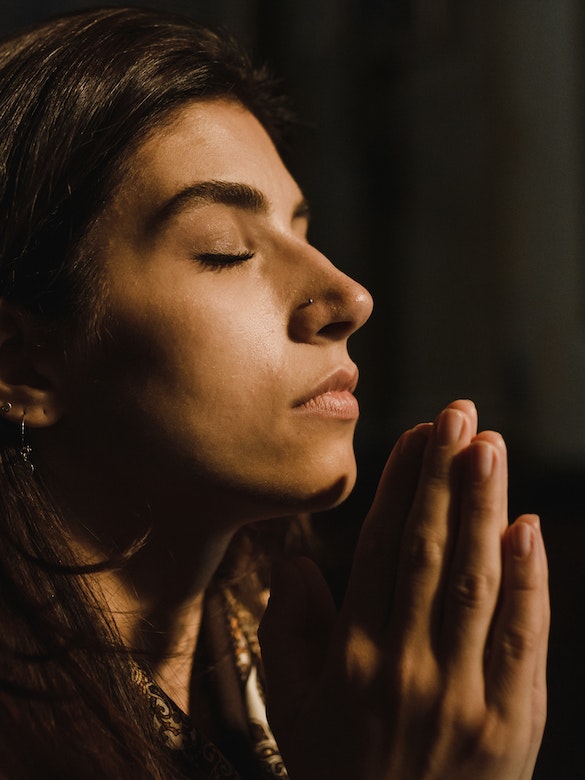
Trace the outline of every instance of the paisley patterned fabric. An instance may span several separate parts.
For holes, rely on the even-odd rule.
[[[187,777],[209,780],[272,780],[276,778],[287,779],[288,775],[267,721],[260,655],[255,621],[229,590],[223,590],[215,600],[215,609],[212,613],[216,620],[220,614],[224,624],[230,655],[230,667],[235,672],[233,679],[237,681],[237,690],[230,690],[229,698],[224,695],[223,700],[231,702],[238,696],[246,722],[243,728],[248,744],[249,759],[246,763],[245,774],[239,773],[217,746],[194,727],[190,719],[162,690],[143,667],[137,664],[133,668],[133,680],[147,695],[157,731]],[[230,675],[224,674],[226,658],[214,670],[221,685]]]

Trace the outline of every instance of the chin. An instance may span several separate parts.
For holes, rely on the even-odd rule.
[[[356,471],[355,466],[352,470],[325,483],[322,480],[319,485],[312,488],[309,494],[305,496],[299,509],[303,511],[313,512],[322,511],[334,508],[346,500],[354,488],[356,480]]]
[[[348,498],[355,485],[357,473],[356,463],[352,452],[352,457],[346,457],[344,464],[340,456],[335,463],[331,463],[331,458],[306,460],[303,464],[296,463],[279,474],[273,474],[259,482],[257,476],[253,481],[233,482],[230,486],[223,482],[221,487],[223,500],[231,496],[238,510],[242,510],[247,521],[274,518],[300,513],[322,512],[335,507]]]
[[[256,515],[253,519],[258,520],[274,518],[300,514],[323,512],[336,507],[348,498],[355,484],[355,479],[349,479],[344,476],[332,483],[313,488],[309,491],[305,489],[301,491],[287,491],[269,496],[265,496],[260,500]]]

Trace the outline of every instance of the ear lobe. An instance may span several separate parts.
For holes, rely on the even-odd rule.
[[[41,331],[39,323],[33,316],[16,305],[0,298],[0,406],[10,402],[12,408],[3,414],[4,418],[16,423],[25,415],[27,425],[31,427],[44,427],[52,425],[60,419],[64,411],[64,400],[62,390],[62,360],[49,347],[42,344],[39,338]]]

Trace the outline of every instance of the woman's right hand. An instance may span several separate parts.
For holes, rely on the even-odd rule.
[[[275,574],[270,601],[260,631],[268,688],[268,715],[292,780],[527,780],[531,777],[543,732],[546,706],[545,673],[549,619],[546,557],[537,518],[525,514],[508,527],[506,451],[502,438],[493,432],[476,433],[477,417],[472,402],[458,400],[445,409],[433,424],[420,425],[404,434],[391,454],[360,537],[344,603],[338,616],[322,574],[307,558],[288,562]]]

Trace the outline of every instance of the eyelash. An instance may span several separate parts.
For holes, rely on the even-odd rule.
[[[217,269],[221,269],[227,267],[233,267],[241,264],[254,257],[254,252],[243,251],[239,253],[204,253],[197,255],[197,261],[206,266]]]

